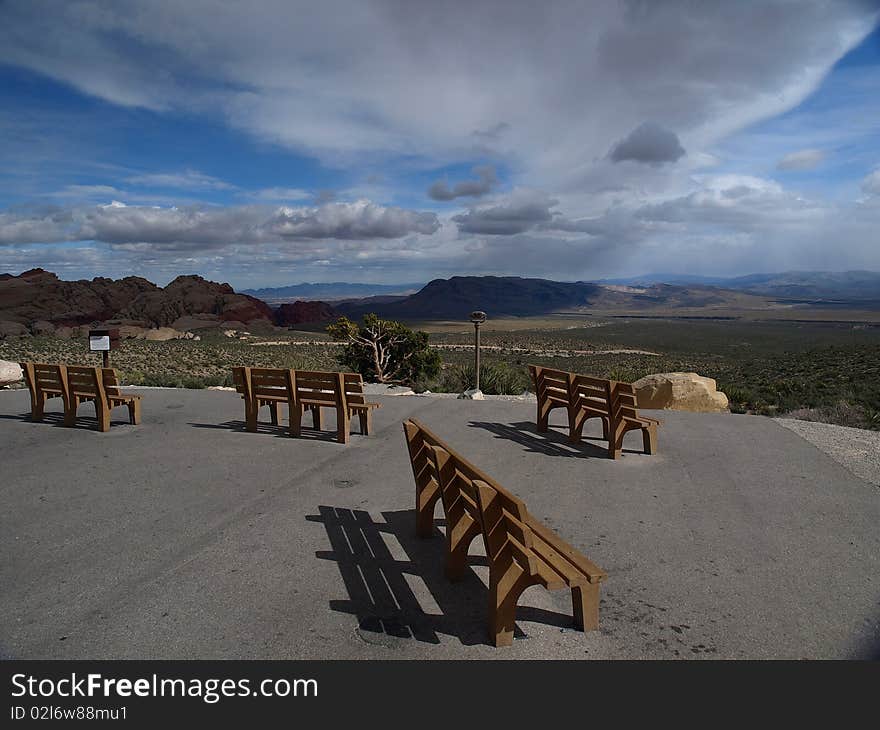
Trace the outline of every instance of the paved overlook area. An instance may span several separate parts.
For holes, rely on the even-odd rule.
[[[295,440],[267,426],[259,434],[243,433],[243,404],[233,392],[144,390],[143,425],[125,425],[125,409],[115,410],[111,432],[62,428],[57,415],[44,424],[29,423],[26,391],[0,392],[0,496],[0,655],[9,658],[365,658],[393,659],[509,658],[769,658],[880,657],[880,489],[855,476],[800,436],[767,418],[663,412],[657,457],[628,451],[615,463],[593,441],[571,448],[561,433],[535,434],[533,403],[499,400],[478,402],[426,397],[382,397],[372,437],[353,436],[349,447],[311,435]],[[486,643],[487,567],[479,556],[465,581],[450,585],[442,575],[443,539],[419,540],[414,536],[414,487],[400,424],[413,415],[525,501],[531,512],[609,572],[601,595],[600,630],[586,634],[572,630],[569,593],[532,588],[523,594],[518,612],[518,636],[511,648],[495,649]],[[628,446],[641,447],[637,432]]]

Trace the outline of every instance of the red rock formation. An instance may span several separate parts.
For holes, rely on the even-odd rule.
[[[317,301],[298,301],[282,304],[275,312],[275,322],[280,326],[288,326],[298,324],[321,322],[332,320],[339,316],[335,309],[325,302]]]

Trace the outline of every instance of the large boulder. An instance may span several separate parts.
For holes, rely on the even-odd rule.
[[[150,341],[166,341],[174,339],[181,339],[185,334],[169,327],[160,327],[155,329],[149,329],[144,332],[143,339]]]
[[[22,370],[18,363],[2,360],[0,360],[0,386],[2,386],[20,381],[23,377]]]
[[[728,408],[728,397],[722,392],[716,390],[716,380],[694,373],[674,372],[649,375],[633,383],[639,408],[650,409],[664,409],[697,412],[726,412]]]

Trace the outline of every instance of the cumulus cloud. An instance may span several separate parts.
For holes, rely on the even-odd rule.
[[[824,151],[819,149],[805,149],[794,152],[788,154],[779,160],[776,166],[778,170],[785,171],[795,171],[810,170],[815,168],[824,160],[826,155]]]
[[[395,207],[383,207],[364,200],[351,203],[330,203],[314,208],[300,209],[282,208],[268,225],[269,230],[285,238],[387,239],[398,238],[411,233],[432,234],[440,227],[436,214],[407,210]]]
[[[656,166],[669,162],[674,162],[681,158],[685,153],[676,134],[653,122],[644,122],[623,139],[614,145],[609,154],[610,159],[615,162],[632,161]]]
[[[508,199],[487,205],[470,208],[466,213],[457,215],[452,218],[461,233],[496,235],[511,235],[525,232],[552,219],[551,209],[558,202],[543,193],[535,191],[520,190],[514,192]]]
[[[491,192],[498,182],[495,168],[491,166],[477,166],[473,171],[477,176],[477,180],[469,180],[458,182],[450,189],[446,180],[438,180],[429,187],[428,194],[432,199],[440,201],[448,201],[461,197],[481,197]]]
[[[66,241],[97,241],[115,245],[130,244],[203,250],[237,244],[260,243],[309,239],[365,240],[400,238],[412,234],[429,234],[435,232],[440,224],[435,214],[381,206],[363,200],[352,203],[330,203],[316,207],[294,208],[267,208],[262,206],[200,207],[180,207],[128,206],[118,202],[107,205],[69,208],[49,207],[5,211],[0,214],[0,244],[51,243]]]

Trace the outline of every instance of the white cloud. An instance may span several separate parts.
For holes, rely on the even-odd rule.
[[[331,203],[308,208],[249,206],[219,207],[179,207],[132,206],[116,201],[106,205],[65,208],[54,207],[30,208],[0,213],[0,244],[53,243],[68,241],[95,241],[116,245],[142,245],[146,248],[201,251],[233,245],[315,239],[354,240],[360,245],[369,240],[400,238],[414,233],[431,234],[441,225],[434,214],[378,205],[364,200],[351,203]]]
[[[171,188],[192,191],[227,190],[234,190],[235,186],[217,178],[205,174],[195,170],[185,170],[180,172],[149,173],[133,176],[126,178],[126,182],[135,185],[162,188]]]
[[[785,155],[777,164],[777,169],[784,171],[795,171],[810,170],[816,168],[824,160],[826,155],[824,151],[819,149],[804,149]]]
[[[864,178],[861,184],[861,187],[864,192],[870,196],[880,196],[880,167]]]

